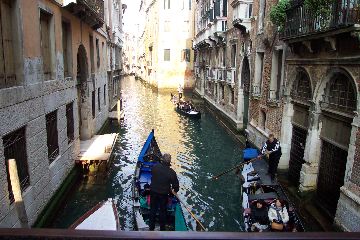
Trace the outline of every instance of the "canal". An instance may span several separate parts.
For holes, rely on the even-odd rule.
[[[122,230],[131,231],[134,227],[132,210],[131,187],[134,170],[137,157],[151,129],[155,129],[155,136],[162,152],[169,152],[172,156],[172,166],[177,173],[181,187],[179,194],[187,203],[209,231],[242,231],[242,218],[240,180],[233,174],[229,174],[214,182],[211,177],[236,164],[241,160],[242,146],[231,137],[209,112],[200,105],[203,114],[201,120],[192,120],[180,115],[174,111],[174,107],[170,101],[170,92],[164,93],[156,91],[133,79],[127,78],[122,83],[122,94],[125,113],[125,118],[120,127],[115,124],[107,127],[103,133],[115,132],[120,133],[114,151],[114,157],[107,177],[84,178],[78,182],[67,198],[65,203],[59,211],[52,225],[55,228],[67,228],[78,218],[99,202],[108,198],[115,198],[117,205]],[[184,210],[189,227],[195,230],[195,223],[191,216]]]

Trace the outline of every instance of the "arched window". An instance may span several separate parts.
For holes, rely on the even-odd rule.
[[[355,87],[353,83],[347,76],[342,73],[335,73],[327,84],[324,93],[321,104],[321,108],[328,108],[344,112],[349,112],[351,113],[356,110],[357,96]]]
[[[308,76],[305,72],[301,71],[299,71],[297,75],[296,79],[293,84],[291,92],[291,96],[293,100],[301,101],[303,102],[307,102],[311,100],[312,99],[312,95],[311,84],[310,80]]]

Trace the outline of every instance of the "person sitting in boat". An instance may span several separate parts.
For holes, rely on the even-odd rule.
[[[275,231],[283,231],[289,221],[289,215],[286,207],[281,200],[277,199],[271,204],[271,205],[268,212],[268,217],[270,221],[272,230]]]
[[[146,197],[150,195],[150,189],[151,191],[150,186],[147,182],[144,186],[144,189],[142,193],[140,194],[144,197]]]
[[[167,212],[168,194],[174,192],[179,192],[179,182],[175,171],[171,167],[171,155],[167,153],[164,153],[161,160],[159,164],[154,165],[152,168],[151,189],[150,194],[150,217],[149,230],[152,231],[155,229],[155,222],[157,210],[159,207],[159,217],[160,231],[165,231],[165,225],[167,216]]]
[[[253,222],[251,229],[252,232],[262,232],[268,230],[269,227],[268,212],[266,205],[266,204],[263,200],[259,200],[255,202],[256,206],[252,209],[251,214]]]

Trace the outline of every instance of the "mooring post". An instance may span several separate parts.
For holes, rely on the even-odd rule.
[[[121,101],[122,100],[118,99],[117,104],[117,117],[119,124],[121,120]]]
[[[11,186],[15,202],[15,208],[17,212],[20,223],[22,228],[29,228],[28,218],[26,212],[25,205],[22,198],[20,182],[18,174],[17,167],[15,159],[9,159],[8,161],[9,171]]]

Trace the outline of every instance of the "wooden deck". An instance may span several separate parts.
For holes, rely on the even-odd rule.
[[[96,135],[92,138],[90,140],[82,141],[80,143],[80,152],[76,159],[75,160],[76,163],[88,164],[104,162],[108,162],[115,144],[118,134],[114,133],[113,134],[97,135]]]

